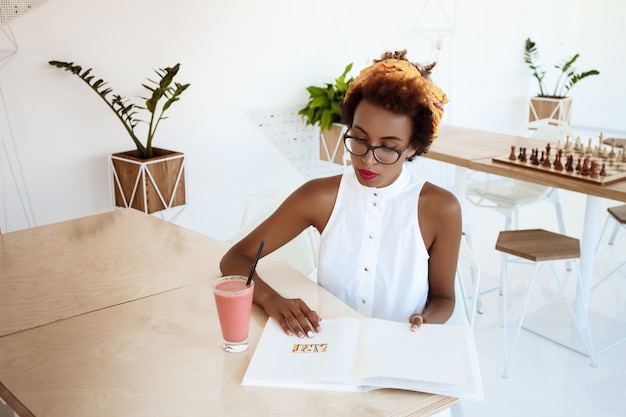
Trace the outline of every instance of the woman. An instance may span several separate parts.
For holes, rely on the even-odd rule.
[[[260,243],[264,241],[262,257],[284,245],[308,227],[313,225],[321,234],[318,267],[318,283],[364,316],[409,322],[413,332],[424,323],[444,323],[452,314],[454,307],[454,283],[461,233],[461,208],[453,194],[409,173],[402,164],[426,152],[437,135],[447,96],[427,78],[435,64],[425,67],[410,63],[405,59],[406,51],[385,54],[361,72],[351,84],[342,105],[342,120],[349,127],[343,138],[350,155],[353,170],[342,175],[316,179],[306,183],[290,195],[270,217],[228,251],[221,262],[222,274],[248,274]],[[285,299],[256,275],[254,301],[280,323],[286,333],[310,337],[321,330],[321,317],[300,299]]]

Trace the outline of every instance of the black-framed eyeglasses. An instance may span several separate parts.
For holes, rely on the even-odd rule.
[[[356,156],[364,156],[371,150],[376,161],[382,164],[393,164],[397,162],[408,147],[403,150],[396,149],[385,146],[370,146],[366,140],[349,135],[346,131],[343,138],[344,144],[348,152]]]

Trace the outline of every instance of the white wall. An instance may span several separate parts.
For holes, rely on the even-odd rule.
[[[359,69],[388,49],[408,49],[410,59],[421,62],[440,61],[434,76],[450,97],[444,123],[522,135],[527,117],[527,100],[536,90],[523,60],[524,39],[529,36],[538,43],[547,68],[567,54],[581,52],[579,69],[598,68],[602,74],[575,87],[573,125],[626,133],[624,118],[626,87],[619,77],[626,68],[619,40],[624,38],[626,5],[618,0],[580,1],[519,1],[463,0],[422,1],[396,0],[389,8],[374,0],[320,0],[312,4],[290,0],[172,1],[160,0],[53,0],[10,24],[20,49],[0,70],[0,82],[8,116],[0,112],[3,139],[13,138],[18,158],[0,149],[0,177],[3,201],[0,228],[10,231],[28,227],[9,168],[19,164],[37,226],[111,210],[107,155],[133,147],[121,125],[96,95],[76,77],[47,65],[50,59],[73,61],[94,69],[95,73],[108,81],[115,91],[132,99],[143,93],[140,84],[157,68],[182,63],[178,81],[192,83],[160,128],[155,145],[187,153],[188,206],[177,223],[222,239],[229,239],[238,227],[243,201],[250,192],[286,182],[301,182],[299,173],[250,119],[249,113],[301,107],[306,101],[306,86],[333,80],[350,61]],[[439,55],[432,37],[418,30],[441,27],[445,13],[454,18],[453,34],[443,38]],[[435,10],[438,3],[446,12]]]

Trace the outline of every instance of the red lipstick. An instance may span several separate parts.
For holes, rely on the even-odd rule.
[[[362,179],[363,178],[365,180],[371,180],[377,177],[378,175],[377,173],[366,170],[360,169],[359,168],[358,172]]]

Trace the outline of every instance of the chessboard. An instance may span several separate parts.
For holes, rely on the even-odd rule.
[[[626,152],[624,148],[616,151],[616,144],[606,145],[601,134],[598,145],[592,147],[592,139],[590,138],[587,146],[583,145],[580,138],[576,138],[575,142],[571,142],[568,136],[565,144],[557,143],[554,147],[548,142],[544,149],[536,148],[531,149],[511,147],[510,154],[492,158],[494,162],[505,163],[562,176],[573,178],[602,185],[616,181],[626,179]]]

